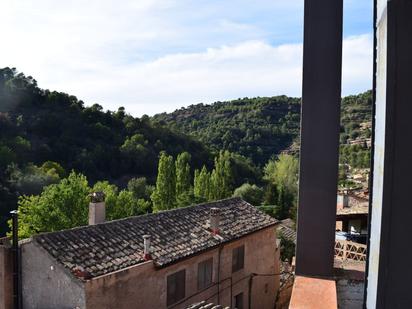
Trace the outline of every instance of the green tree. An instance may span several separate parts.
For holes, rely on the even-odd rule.
[[[119,191],[116,201],[116,212],[113,216],[113,219],[118,219],[127,217],[140,215],[145,213],[149,211],[151,207],[151,203],[143,199],[136,199],[131,191],[125,190]]]
[[[295,256],[295,246],[294,242],[288,239],[287,239],[281,232],[279,236],[281,248],[280,252],[281,254],[281,260],[284,261],[287,259],[290,263],[292,260],[293,256]]]
[[[57,174],[61,179],[67,176],[66,173],[66,172],[62,166],[59,163],[51,161],[47,161],[42,164],[41,169],[48,174],[51,175]]]
[[[162,152],[159,159],[158,172],[155,191],[152,193],[151,198],[153,203],[153,207],[155,211],[165,210],[174,208],[176,204],[176,179],[175,166],[174,161],[172,156],[168,156],[166,152]]]
[[[265,195],[265,204],[274,205],[273,214],[277,219],[284,219],[289,217],[296,218],[296,214],[294,213],[296,210],[297,196],[298,164],[298,160],[290,155],[282,154],[276,159],[272,159],[264,166],[264,178],[268,183]]]
[[[141,177],[137,178],[134,178],[130,179],[127,186],[128,190],[132,192],[135,199],[139,199],[150,200],[150,197],[154,190],[154,186],[150,185],[148,185],[147,180],[145,177]]]
[[[20,197],[18,205],[19,219],[19,234],[21,238],[26,238],[41,232],[48,232],[71,228],[87,224],[88,218],[88,195],[90,192],[87,179],[84,175],[71,172],[68,178],[63,179],[60,183],[47,186],[40,195],[24,196]]]
[[[257,206],[261,204],[263,199],[264,191],[260,188],[254,184],[250,185],[249,183],[246,183],[236,189],[235,190],[233,196],[235,197],[239,197],[251,204]]]
[[[206,167],[207,166],[203,166],[201,170],[195,170],[194,183],[194,194],[197,199],[201,201],[208,201],[211,195],[210,184],[211,179],[211,175],[208,171]]]
[[[215,167],[211,175],[211,196],[212,200],[216,200],[226,198],[232,196],[232,187],[233,179],[231,166],[230,153],[227,151],[220,151],[219,156],[215,160]]]
[[[294,156],[285,154],[281,154],[277,159],[272,159],[265,165],[264,170],[264,179],[269,182],[276,185],[282,185],[288,192],[297,193],[298,169],[298,160]]]
[[[46,169],[37,166],[29,162],[24,168],[20,168],[15,164],[11,164],[8,169],[9,177],[10,177],[9,181],[16,191],[21,195],[27,195],[40,194],[45,186],[55,183],[58,183],[60,180],[58,173],[55,169]]]
[[[191,202],[191,197],[193,190],[191,186],[190,164],[191,157],[189,153],[183,152],[178,155],[176,161],[175,165],[176,175],[176,197],[177,205],[180,207],[184,206],[188,206]]]

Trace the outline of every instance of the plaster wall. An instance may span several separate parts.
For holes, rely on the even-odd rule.
[[[11,309],[13,306],[13,282],[12,271],[13,271],[12,254],[11,249],[5,246],[0,245],[0,309]]]
[[[24,309],[40,308],[45,309],[69,309],[77,308],[81,309],[85,308],[85,295],[83,283],[72,276],[70,272],[68,271],[49,256],[46,251],[31,241],[21,244],[22,280],[22,301]]]
[[[372,204],[372,219],[370,229],[369,260],[368,282],[367,291],[367,298],[366,302],[367,308],[376,308],[378,278],[381,234],[382,210],[383,187],[384,177],[385,143],[386,109],[386,94],[387,84],[386,80],[387,72],[387,0],[377,0],[377,34],[376,85],[375,139],[374,146],[373,189]]]
[[[221,304],[225,306],[233,306],[235,294],[243,293],[244,308],[249,308],[249,300],[253,308],[274,308],[276,294],[279,287],[279,276],[272,275],[279,272],[279,252],[276,248],[276,238],[274,226],[252,234],[235,241],[214,249],[160,269],[155,268],[151,261],[117,272],[90,280],[85,283],[86,303],[86,308],[115,308],[120,309],[125,308],[166,308],[167,276],[183,269],[186,269],[186,299],[168,308],[183,308],[188,305],[203,300]],[[198,292],[197,285],[197,277],[198,263],[213,257],[213,284],[208,288]],[[245,264],[242,270],[232,273],[232,249],[245,244]],[[264,274],[268,276],[256,276],[250,281],[250,273]],[[220,271],[218,271],[219,265],[219,250],[221,250],[220,257]],[[251,298],[249,299],[249,288],[251,292]]]

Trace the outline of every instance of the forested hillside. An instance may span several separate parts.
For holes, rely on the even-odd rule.
[[[120,107],[116,112],[106,111],[98,104],[87,107],[74,96],[64,93],[40,89],[33,78],[17,72],[15,69],[5,68],[0,70],[0,222],[10,209],[15,209],[17,204],[16,197],[21,194],[38,194],[44,185],[55,182],[57,178],[66,176],[72,170],[82,173],[93,183],[98,180],[108,180],[124,187],[131,177],[144,176],[153,184],[156,178],[159,152],[165,151],[174,156],[185,151],[191,153],[191,162],[194,167],[200,167],[204,164],[212,164],[213,158],[203,144],[180,133],[173,132],[166,128],[152,124],[149,117],[135,118],[129,115]],[[65,175],[55,175],[60,167]],[[53,173],[49,172],[53,166]]]
[[[199,104],[180,109],[170,114],[163,113],[153,117],[154,121],[178,132],[186,132],[217,151],[222,149],[238,153],[253,160],[255,164],[262,166],[274,155],[279,153],[290,145],[299,134],[300,108],[300,99],[283,96],[278,97],[252,98],[247,98],[224,102],[217,102],[211,105]]]
[[[282,151],[291,146],[292,142],[298,143],[300,120],[300,99],[283,96],[267,97],[247,98],[224,102],[217,102],[211,105],[199,104],[179,109],[172,113],[164,113],[153,116],[154,121],[177,132],[185,132],[198,139],[208,146],[215,150],[227,150],[241,154],[253,160],[256,165],[263,166],[271,156],[278,154]],[[371,122],[371,106],[372,102],[371,91],[343,98],[342,103],[342,110],[341,141],[344,145],[349,139],[366,138],[370,137],[370,128],[362,124]],[[361,151],[350,146],[349,152]]]
[[[87,194],[93,191],[104,191],[106,198],[108,219],[114,219],[234,196],[239,196],[280,219],[294,216],[296,212],[300,115],[300,99],[283,96],[241,99],[208,105],[199,104],[151,117],[145,116],[138,118],[129,115],[122,106],[116,111],[105,111],[98,103],[87,107],[84,102],[69,94],[40,89],[35,79],[8,67],[0,70],[0,237],[6,230],[6,222],[9,211],[19,206],[20,232],[25,238],[36,233],[78,226],[87,223]],[[370,152],[368,144],[371,116],[371,91],[359,95],[346,97],[342,102],[340,183],[347,186],[353,170],[369,167]],[[292,155],[279,155],[289,149]]]
[[[371,134],[371,127],[370,127],[372,119],[372,91],[368,91],[363,93],[356,95],[347,96],[342,99],[341,118],[341,143],[346,143],[348,139],[365,138],[370,138]]]

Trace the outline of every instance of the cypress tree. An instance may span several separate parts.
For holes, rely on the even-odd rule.
[[[210,198],[211,191],[210,188],[210,174],[205,166],[203,166],[201,170],[202,171],[197,170],[195,171],[194,186],[194,193],[195,197],[201,199],[199,200],[208,201]]]
[[[158,174],[156,182],[156,186],[155,190],[151,196],[153,203],[153,207],[155,211],[171,209],[176,206],[176,174],[174,161],[172,156],[168,156],[166,152],[162,152],[159,159]]]
[[[190,167],[189,163],[191,159],[190,153],[184,152],[177,156],[175,167],[176,171],[176,198],[178,206],[188,206],[191,202],[191,182]]]
[[[230,153],[227,151],[220,151],[219,156],[215,160],[215,167],[211,175],[211,199],[216,200],[226,198],[232,195],[233,187],[232,189],[233,179],[232,170],[231,166]]]

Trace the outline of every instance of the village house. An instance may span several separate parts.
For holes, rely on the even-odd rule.
[[[277,233],[278,237],[281,235],[287,240],[294,243],[296,246],[296,232],[295,223],[292,219],[289,218],[281,220],[277,226]]]
[[[89,221],[92,225],[56,232],[40,234],[20,243],[21,253],[22,301],[24,309],[37,308],[184,308],[203,301],[233,308],[273,308],[279,286],[279,251],[276,245],[276,229],[277,221],[239,198],[232,198],[215,202],[108,222],[104,222],[104,202],[96,201],[90,203]]]
[[[367,195],[362,194],[362,192],[343,192],[338,194],[337,201],[336,224],[336,230],[342,232],[346,233],[349,237],[353,237],[352,241],[363,243],[366,243],[368,225],[368,220],[369,200]]]

